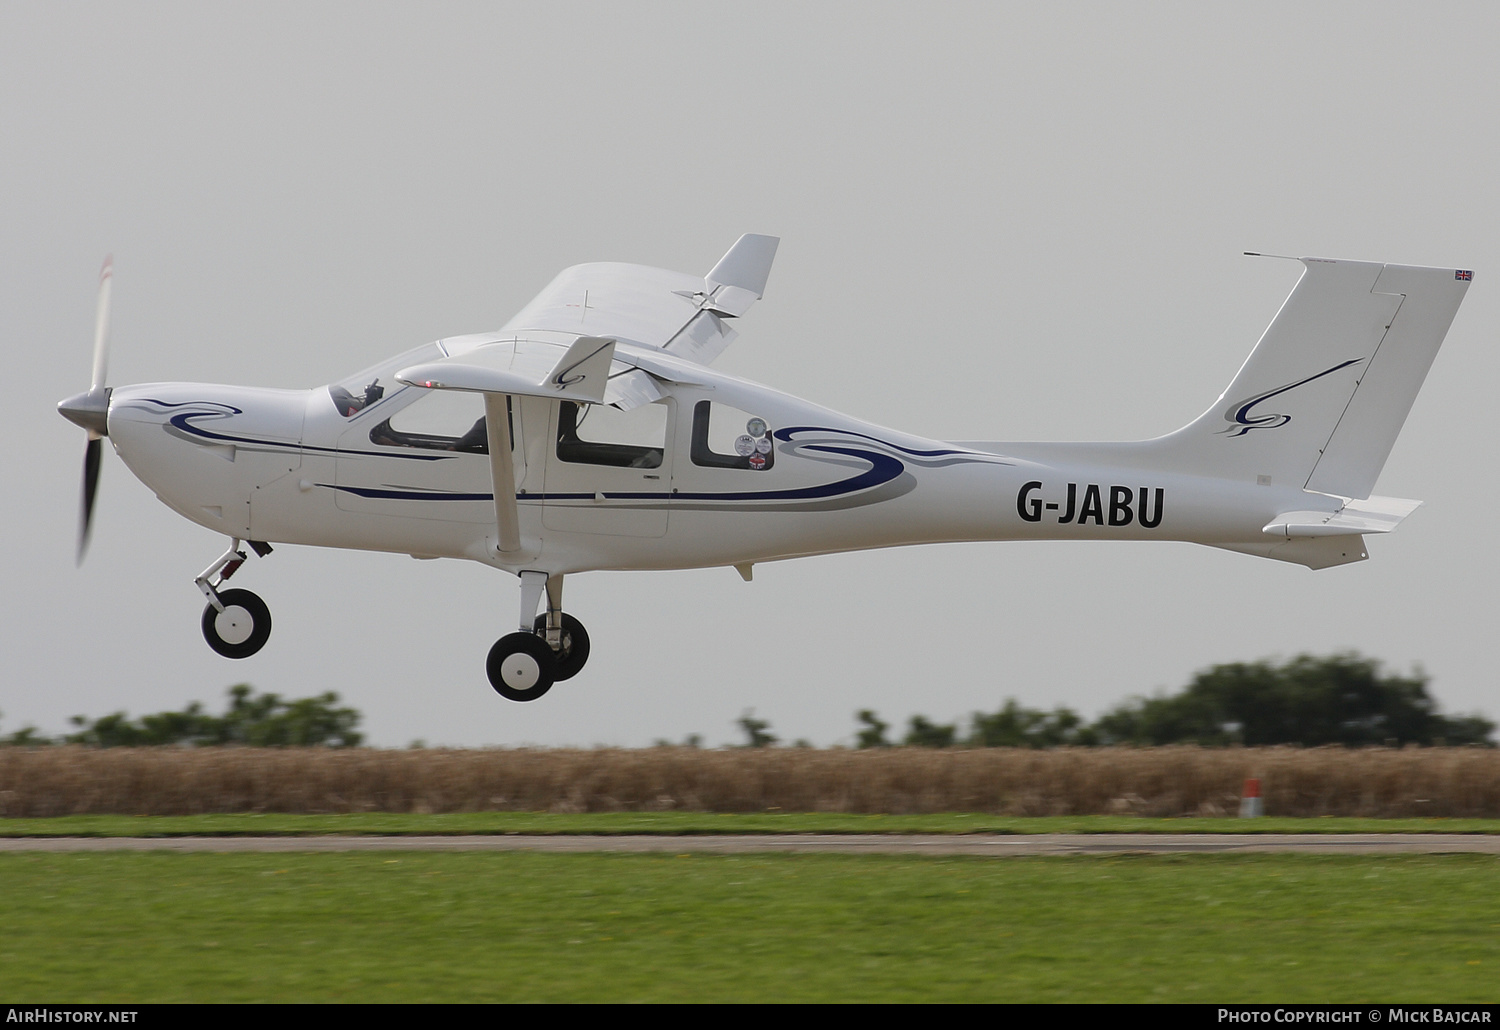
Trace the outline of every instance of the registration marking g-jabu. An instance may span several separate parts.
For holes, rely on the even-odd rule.
[[[1033,480],[1023,485],[1017,495],[1017,513],[1024,522],[1037,523],[1055,513],[1057,524],[1091,524],[1121,527],[1136,524],[1152,530],[1162,524],[1166,488],[1160,487],[1110,485],[1067,483],[1065,500],[1049,500],[1043,481]]]

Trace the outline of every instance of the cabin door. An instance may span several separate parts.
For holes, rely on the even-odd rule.
[[[400,397],[361,413],[339,439],[336,463],[336,505],[343,510],[487,525],[494,525],[495,517],[483,396],[477,393],[409,388],[413,399],[399,406]],[[514,461],[518,485],[524,475],[526,464],[519,431],[519,419],[513,419]]]
[[[666,535],[672,482],[672,440],[673,401],[666,398],[625,411],[603,404],[580,405],[565,401],[552,404],[542,523],[547,530],[656,538]]]

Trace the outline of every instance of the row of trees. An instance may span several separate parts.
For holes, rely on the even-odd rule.
[[[1269,662],[1222,664],[1201,672],[1178,694],[1131,698],[1090,724],[1067,706],[1048,711],[1026,708],[1012,698],[993,714],[974,712],[967,734],[960,733],[958,724],[938,724],[921,715],[913,716],[902,745],[932,747],[1039,747],[1194,743],[1207,746],[1296,744],[1305,746],[1434,745],[1493,745],[1494,722],[1480,716],[1444,717],[1427,690],[1428,679],[1420,670],[1409,676],[1383,675],[1378,662],[1352,654],[1327,657],[1300,656],[1280,666]],[[890,746],[889,725],[868,709],[858,711],[857,747]]]
[[[71,720],[77,731],[60,737],[45,737],[30,726],[0,740],[0,744],[33,746],[79,744],[102,747],[172,745],[206,746],[232,744],[255,746],[313,746],[352,747],[361,744],[364,736],[355,729],[362,715],[354,708],[338,707],[339,696],[331,691],[311,698],[284,700],[274,692],[256,695],[250,685],[242,684],[229,688],[229,704],[223,715],[208,714],[197,701],[181,711],[154,713],[131,720],[123,710],[92,721],[80,715]]]
[[[1351,653],[1327,657],[1301,656],[1281,665],[1265,662],[1221,665],[1202,671],[1178,694],[1131,698],[1090,723],[1066,706],[1047,711],[1029,708],[1010,698],[994,713],[974,712],[964,733],[957,722],[943,725],[916,714],[900,742],[888,737],[891,727],[869,708],[856,712],[858,748],[901,745],[939,748],[1197,744],[1208,746],[1243,745],[1493,745],[1494,722],[1480,716],[1444,717],[1427,691],[1427,677],[1419,670],[1408,676],[1382,674],[1379,663]],[[230,687],[228,709],[221,715],[208,714],[196,701],[183,710],[130,718],[122,711],[94,720],[74,716],[75,733],[50,738],[29,727],[0,739],[0,745],[80,744],[93,746],[216,745],[353,747],[363,742],[358,710],[339,706],[336,692],[288,701],[273,693],[256,695],[248,684]],[[748,711],[737,722],[751,748],[777,744],[769,722]],[[696,734],[687,743],[700,746]]]

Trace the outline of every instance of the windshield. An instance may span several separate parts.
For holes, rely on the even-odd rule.
[[[389,392],[398,391],[404,387],[393,379],[394,374],[403,368],[426,361],[437,360],[445,355],[437,343],[430,343],[413,349],[330,385],[328,389],[334,405],[342,416],[350,418],[383,399]]]

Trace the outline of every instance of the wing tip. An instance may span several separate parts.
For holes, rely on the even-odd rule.
[[[705,278],[711,283],[739,288],[754,293],[757,299],[762,298],[780,241],[780,237],[748,233],[742,235],[717,263]]]

